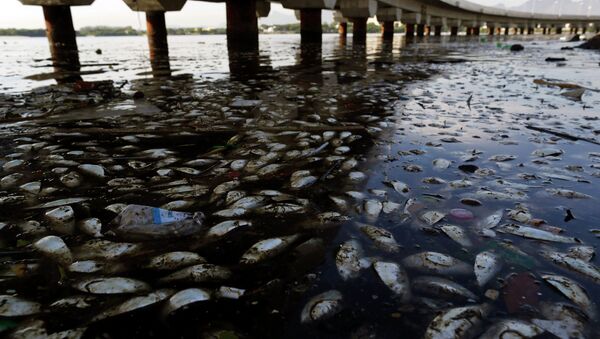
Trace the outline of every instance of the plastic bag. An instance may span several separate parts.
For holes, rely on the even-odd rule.
[[[203,230],[204,214],[200,212],[192,213],[172,211],[149,206],[135,205],[129,205],[110,223],[114,226],[113,233],[119,237],[134,240],[154,240],[183,237],[195,234]]]

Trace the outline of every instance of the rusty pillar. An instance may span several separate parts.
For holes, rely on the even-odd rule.
[[[415,34],[415,25],[413,24],[406,24],[405,27],[405,35],[408,37],[413,37]]]
[[[425,32],[425,25],[423,24],[418,24],[417,27],[416,33],[418,37],[423,37]]]
[[[313,42],[317,43],[322,41],[321,9],[300,9],[301,35],[301,42]]]
[[[394,22],[392,21],[386,21],[381,25],[382,31],[382,35],[385,40],[392,40],[394,35]]]
[[[167,32],[165,20],[165,12],[159,11],[146,12],[147,35],[149,47],[151,67],[154,75],[170,75],[169,52],[167,38]]]
[[[450,35],[453,36],[457,36],[458,34],[459,27],[455,26],[452,26],[450,29]]]
[[[345,22],[341,22],[343,23],[339,23],[338,30],[339,34],[345,36],[347,35],[347,23]]]
[[[367,18],[361,18],[352,18],[353,28],[353,42],[356,43],[363,44],[366,42],[367,26]]]
[[[43,6],[43,11],[45,19],[47,37],[49,42],[53,67],[57,75],[56,79],[58,83],[65,83],[78,81],[82,80],[80,74],[80,64],[78,54],[78,50],[70,7],[61,5],[62,6]]]
[[[440,25],[436,25],[434,28],[434,32],[435,36],[441,36],[442,32],[442,26]]]
[[[227,38],[228,48],[238,51],[242,51],[246,50],[251,51],[258,50],[258,25],[256,13],[256,0],[226,0],[227,26]]]

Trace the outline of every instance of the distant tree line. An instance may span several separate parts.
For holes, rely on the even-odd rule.
[[[125,27],[93,26],[95,27],[84,27],[76,32],[78,36],[135,36],[144,35],[145,31],[141,30],[137,30],[129,26]],[[168,34],[173,35],[205,35],[226,34],[226,28],[168,28]],[[261,25],[259,28],[262,33],[270,34],[295,33],[300,33],[300,23],[292,23],[294,24],[270,25]],[[0,29],[0,36],[15,36],[38,37],[45,37],[46,33],[44,29],[24,29],[8,28],[6,29]],[[338,33],[338,23],[326,23],[322,25],[323,33]],[[370,33],[376,33],[380,32],[380,26],[374,23],[368,23],[367,30]],[[395,25],[396,32],[404,32],[403,28],[399,25]],[[348,31],[352,32],[352,24],[348,23]]]

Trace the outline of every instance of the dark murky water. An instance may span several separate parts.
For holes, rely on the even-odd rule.
[[[430,39],[407,45],[398,37],[392,45],[371,36],[365,48],[326,35],[323,47],[299,45],[297,37],[269,36],[262,39],[260,55],[246,55],[230,78],[225,44],[212,44],[214,37],[174,38],[171,44],[173,78],[151,79],[143,53],[143,38],[125,38],[100,46],[101,39],[81,39],[82,62],[118,63],[86,80],[127,80],[122,92],[80,93],[41,89],[37,97],[22,93],[3,99],[2,107],[13,121],[0,126],[2,177],[0,216],[2,239],[2,294],[22,298],[8,301],[31,311],[2,318],[4,327],[40,334],[80,328],[89,336],[326,338],[451,337],[443,328],[456,326],[477,336],[503,324],[530,337],[595,337],[598,331],[597,304],[600,278],[594,253],[600,226],[598,183],[600,172],[598,66],[600,54],[559,48],[572,45],[552,40],[524,41],[525,52],[512,54],[504,47],[516,41]],[[204,231],[180,239],[133,241],[128,253],[100,252],[89,231],[58,232],[65,223],[54,223],[44,214],[53,208],[28,209],[48,202],[77,196],[88,200],[71,204],[76,222],[95,217],[102,221],[102,239],[120,244],[132,239],[114,232],[115,204],[139,204],[206,214]],[[173,251],[195,252],[228,274],[227,278],[188,276],[169,283],[161,279],[185,267],[147,268],[151,258]],[[75,286],[89,278],[125,277],[145,282],[147,286],[114,294],[81,292]],[[288,245],[252,264],[239,262],[248,249],[261,240],[295,235]],[[40,253],[39,239],[49,235],[60,235],[72,253],[74,265]],[[4,67],[5,91],[20,92],[34,84],[19,77],[31,73],[31,62]],[[167,314],[174,293],[191,288],[203,289],[212,299],[192,303]],[[205,230],[226,220],[243,220],[253,223],[216,238],[207,235]],[[482,251],[494,258],[489,280],[479,284],[472,267],[481,272]],[[548,83],[571,83],[586,88],[580,101],[561,95],[567,91]],[[441,311],[471,306],[448,325],[433,320]],[[429,286],[441,276],[443,286],[459,284],[471,293],[442,293]],[[338,290],[343,299],[311,304],[312,297],[330,290]],[[244,196],[251,203],[231,217],[218,216]],[[216,292],[223,286],[244,289],[241,298],[226,298]],[[345,258],[338,250],[351,239],[363,249]],[[410,256],[426,252],[438,260],[415,265]],[[102,165],[104,177],[90,175],[80,164]],[[367,234],[365,224],[378,227],[389,243]],[[348,265],[355,270],[358,258],[362,268],[345,278],[339,273]],[[52,303],[75,295],[82,298],[63,307]],[[47,105],[49,97],[56,106],[54,113],[41,109],[36,99]],[[568,60],[558,64],[544,61],[548,57],[563,56]],[[407,282],[389,272],[396,263]],[[307,322],[300,319],[306,303],[311,305]],[[131,100],[133,91],[143,91],[145,99]],[[485,220],[496,212],[502,217],[491,224]],[[99,47],[105,49],[101,58],[89,53]],[[133,46],[126,55],[117,48],[123,44]],[[389,289],[379,276],[392,275]],[[95,268],[81,273],[82,260]],[[444,218],[427,222],[431,211]],[[89,107],[90,96],[101,105]]]

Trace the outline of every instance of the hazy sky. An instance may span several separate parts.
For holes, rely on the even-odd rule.
[[[144,14],[131,11],[122,0],[96,0],[92,6],[73,7],[73,18],[75,27],[104,25],[111,26],[130,26],[145,29],[145,19]],[[225,13],[224,4],[218,4],[200,1],[188,1],[181,12],[171,12],[167,14],[167,25],[171,27],[225,27]],[[0,13],[0,28],[14,27],[19,28],[43,28],[44,24],[42,9],[37,6],[24,6],[17,0],[2,0],[2,9]],[[283,8],[278,4],[273,4],[270,16],[265,23],[286,23],[296,21],[292,11]],[[489,5],[500,3],[510,6],[521,4],[527,0],[471,0],[471,1]],[[324,21],[331,21],[331,14],[327,12],[324,16]]]

